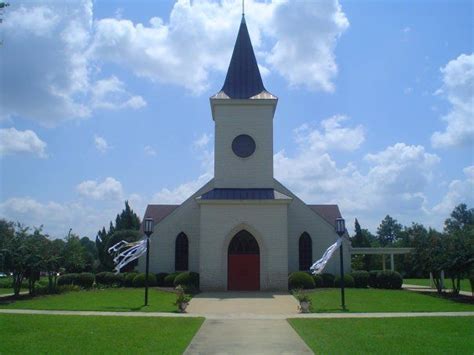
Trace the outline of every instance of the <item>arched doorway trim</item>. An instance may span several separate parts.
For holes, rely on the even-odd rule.
[[[232,239],[228,248],[228,289],[238,291],[255,291],[260,289],[260,249],[257,241],[251,233],[244,229],[236,234]]]

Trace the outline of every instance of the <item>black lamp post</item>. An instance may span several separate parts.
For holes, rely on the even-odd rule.
[[[153,232],[154,223],[152,218],[151,218],[146,217],[144,221],[144,232],[147,237],[146,256],[146,266],[145,287],[145,306],[149,305],[148,304],[148,290],[149,268],[149,254],[150,236]]]
[[[346,310],[345,304],[344,281],[344,276],[343,255],[343,244],[341,241],[340,250],[340,263],[341,295],[341,305],[343,310]],[[346,230],[345,227],[345,220],[342,218],[337,218],[335,222],[335,230],[337,234],[341,237],[343,236]]]

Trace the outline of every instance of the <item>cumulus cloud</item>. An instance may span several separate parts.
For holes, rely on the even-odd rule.
[[[94,180],[90,180],[84,181],[77,185],[76,190],[82,195],[89,198],[96,200],[116,199],[120,199],[123,197],[123,193],[122,184],[117,180],[112,177],[107,177],[104,181],[100,183]]]
[[[441,71],[443,75],[443,85],[436,93],[446,98],[451,105],[451,110],[441,119],[447,123],[445,131],[441,132],[434,132],[431,138],[432,145],[436,148],[441,148],[459,146],[468,146],[474,144],[474,54],[462,54],[456,58],[450,61]]]
[[[47,144],[43,141],[31,130],[20,131],[12,127],[13,128],[4,128],[0,129],[0,155],[5,155],[19,153],[30,153],[42,158],[48,157],[45,151]]]
[[[94,138],[94,143],[96,148],[99,152],[104,153],[108,150],[110,149],[110,147],[105,139],[105,138],[95,135]]]
[[[144,147],[144,151],[146,155],[152,156],[156,156],[157,152],[156,151],[154,148],[148,145],[147,145]]]
[[[96,76],[100,73],[100,69],[91,59],[89,53],[90,44],[93,37],[93,6],[91,0],[80,0],[73,2],[23,2],[12,4],[6,12],[2,25],[3,37],[1,64],[2,70],[2,94],[0,98],[0,117],[5,118],[18,116],[36,121],[45,126],[54,126],[63,120],[88,118],[95,108],[138,108],[144,106],[144,100],[128,93],[116,83],[110,90],[110,78],[108,95],[104,97],[105,104],[95,94],[102,81],[96,82]],[[109,96],[121,94],[121,101],[110,101]],[[117,86],[121,91],[117,93]]]
[[[93,108],[109,109],[114,110],[126,108],[139,109],[146,106],[146,101],[140,96],[132,96],[125,88],[124,83],[114,76],[111,76],[110,78],[99,80],[94,83],[91,88],[92,96],[91,103]]]

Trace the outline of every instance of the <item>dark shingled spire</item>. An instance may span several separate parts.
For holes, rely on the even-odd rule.
[[[237,38],[224,84],[221,90],[231,99],[248,99],[265,91],[266,93],[259,70],[244,17],[243,15]]]

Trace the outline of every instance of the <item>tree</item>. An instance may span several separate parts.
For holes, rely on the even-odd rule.
[[[370,247],[374,244],[375,238],[367,229],[362,229],[357,219],[355,219],[354,227],[355,229],[355,235],[351,239],[351,243],[352,247]],[[372,255],[355,255],[352,260],[352,265],[355,270],[372,270],[373,266],[374,259]]]
[[[123,239],[130,241],[134,241],[138,239],[139,235],[136,233],[140,228],[140,220],[138,216],[130,207],[128,201],[125,201],[125,207],[120,214],[117,214],[115,221],[115,226],[111,221],[109,225],[109,229],[106,233],[105,226],[97,233],[96,240],[96,245],[101,269],[106,270],[112,270],[114,266],[113,263],[113,259],[108,252],[109,247]],[[119,240],[117,236],[112,239],[117,241],[112,244],[110,241],[113,235],[120,231],[130,231],[124,234],[126,237]]]
[[[81,272],[85,270],[86,265],[85,248],[81,244],[79,236],[74,234],[70,231],[67,236],[63,251],[62,252],[62,257],[64,261],[64,267],[67,273],[72,273]]]
[[[402,225],[397,222],[397,220],[392,218],[391,216],[387,215],[382,221],[377,230],[377,238],[379,242],[382,247],[393,244],[397,239],[402,229]]]
[[[452,280],[453,294],[459,294],[460,288],[460,280],[464,277],[468,276],[474,264],[474,209],[468,209],[465,204],[460,204],[454,208],[449,218],[445,222],[445,243],[444,247],[445,257],[444,268]]]

